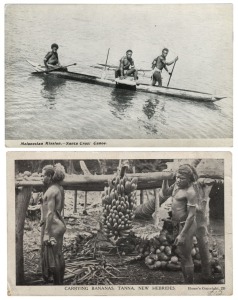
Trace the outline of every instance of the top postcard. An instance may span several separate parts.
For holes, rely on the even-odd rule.
[[[5,130],[6,147],[65,147],[158,146],[233,146],[233,100],[232,96],[233,44],[233,8],[231,4],[135,5],[117,5],[7,5],[5,9],[5,65],[6,125]]]

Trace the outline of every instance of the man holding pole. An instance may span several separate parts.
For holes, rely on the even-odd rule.
[[[153,60],[152,65],[152,86],[155,86],[156,82],[158,82],[158,86],[162,86],[162,80],[161,73],[164,68],[167,71],[171,78],[173,70],[172,72],[170,72],[168,71],[167,66],[174,64],[175,66],[175,64],[178,59],[178,55],[173,61],[167,62],[166,59],[169,51],[166,47],[162,50],[162,54]]]

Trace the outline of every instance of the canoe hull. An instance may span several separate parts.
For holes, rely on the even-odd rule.
[[[49,76],[72,80],[82,82],[104,86],[113,87],[124,89],[129,89],[145,93],[149,93],[166,96],[179,98],[181,99],[194,101],[205,102],[213,102],[221,100],[226,97],[216,97],[211,94],[207,93],[203,93],[195,91],[191,91],[173,88],[160,87],[141,84],[136,85],[130,84],[118,84],[115,80],[103,79],[99,77],[81,73],[70,72],[60,71],[52,71],[48,73],[41,72],[45,70],[45,68],[32,62],[28,61],[35,70],[32,74],[40,76]]]

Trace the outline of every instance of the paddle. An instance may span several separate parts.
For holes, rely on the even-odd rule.
[[[107,56],[104,70],[102,73],[101,78],[105,78],[106,76],[106,70],[108,58],[109,56],[110,48],[108,48]]]
[[[60,66],[53,69],[42,71],[36,73],[42,74],[40,73],[48,73],[58,70],[62,68],[68,68],[66,67],[77,65],[76,63],[72,63],[74,64],[70,64],[65,66]]]
[[[173,73],[177,60],[176,60],[174,64],[169,78],[167,86],[168,87]]]

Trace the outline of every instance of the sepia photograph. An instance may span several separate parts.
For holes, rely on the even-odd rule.
[[[107,5],[12,5],[5,5],[5,134],[6,146],[23,147],[114,146],[232,146],[233,132],[233,61],[232,57],[233,49],[233,8],[232,4],[209,4]]]
[[[232,290],[231,163],[231,155],[227,152],[146,152],[116,152],[112,153],[104,152],[33,152],[13,152],[7,154],[8,174],[8,295],[79,295],[147,295],[232,295]]]

